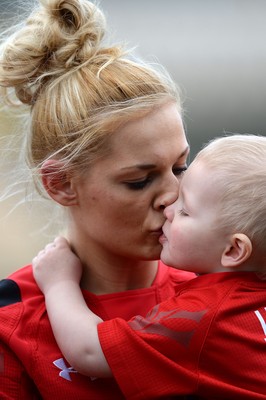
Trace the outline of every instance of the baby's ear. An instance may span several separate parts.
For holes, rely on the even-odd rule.
[[[252,252],[252,244],[250,239],[244,234],[240,233],[236,233],[230,237],[230,241],[227,245],[222,255],[221,260],[223,267],[228,268],[233,268],[238,266],[244,263],[250,256]]]
[[[63,165],[63,161],[51,159],[46,161],[42,164],[41,171],[42,182],[45,189],[51,198],[61,205],[66,206],[77,205],[77,198],[75,190],[73,189],[72,180],[64,170]]]

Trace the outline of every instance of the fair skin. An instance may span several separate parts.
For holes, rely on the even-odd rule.
[[[252,252],[251,242],[247,236],[241,233],[232,233],[217,226],[216,214],[219,202],[219,184],[216,184],[214,173],[208,170],[204,164],[193,162],[181,182],[179,198],[175,204],[168,206],[165,210],[166,220],[160,240],[163,246],[162,259],[175,267],[194,271],[198,273],[207,273],[252,270],[248,262]],[[97,325],[103,321],[90,311],[85,303],[79,287],[79,281],[81,273],[81,265],[77,257],[71,251],[65,238],[57,238],[53,243],[49,245],[33,260],[34,276],[40,288],[45,295],[47,309],[53,330],[59,346],[70,364],[80,372],[86,375],[106,377],[110,376],[111,372],[100,346],[97,331]],[[67,311],[67,319],[63,311]],[[71,293],[71,297],[67,294]]]
[[[58,203],[68,208],[69,220],[67,231],[67,236],[73,250],[79,257],[83,266],[83,272],[81,280],[81,287],[96,294],[103,294],[147,287],[151,285],[156,275],[161,246],[158,241],[165,218],[162,211],[177,198],[180,177],[185,169],[189,148],[184,131],[181,117],[174,103],[167,103],[143,117],[127,123],[110,135],[108,154],[89,167],[87,173],[77,177],[65,176],[63,182],[60,170],[60,160],[50,160],[42,166],[43,183],[49,195]],[[50,170],[56,171],[58,167],[58,180],[56,174],[51,177]]]
[[[163,228],[163,235],[159,238],[163,248],[161,254],[161,258],[163,262],[176,268],[191,271],[200,274],[206,273],[221,272],[233,270],[237,264],[237,259],[232,258],[235,247],[239,246],[243,247],[243,252],[247,251],[246,257],[248,260],[252,247],[248,238],[241,234],[236,234],[232,235],[232,230],[229,226],[227,230],[220,227],[218,221],[220,200],[219,199],[223,189],[217,181],[217,171],[213,172],[208,170],[203,162],[193,162],[181,181],[179,196],[174,204],[166,208],[165,215],[167,218]],[[241,270],[245,270],[243,259],[241,253]],[[235,256],[239,255],[237,251]]]

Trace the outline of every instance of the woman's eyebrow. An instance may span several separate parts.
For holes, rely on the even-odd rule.
[[[124,167],[120,169],[122,170],[137,169],[144,170],[148,170],[156,168],[156,165],[154,164],[136,164],[128,167]]]
[[[137,164],[130,166],[121,168],[121,170],[127,170],[134,169],[147,170],[154,169],[158,166],[155,164]],[[183,157],[187,154],[188,154],[190,150],[190,146],[188,145],[183,152],[179,155],[178,159]]]

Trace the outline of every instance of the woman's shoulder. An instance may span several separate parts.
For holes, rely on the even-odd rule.
[[[0,280],[0,308],[11,306],[11,305],[25,302],[29,299],[37,297],[42,297],[42,294],[39,289],[34,279],[31,265],[27,265],[11,274],[5,279]]]
[[[20,269],[13,273],[5,279],[0,280],[0,326],[2,327],[0,330],[0,335],[2,339],[10,337],[14,332],[14,330],[18,330],[23,320],[23,325],[31,321],[38,320],[40,312],[45,307],[44,298],[37,285],[33,277],[31,265],[25,267]]]

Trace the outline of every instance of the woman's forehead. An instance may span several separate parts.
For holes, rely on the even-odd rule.
[[[187,149],[187,143],[182,121],[180,114],[179,114],[175,105],[171,104],[164,106],[145,116],[133,121],[130,121],[122,127],[114,132],[110,137],[110,144],[113,152],[125,151],[130,154],[137,151],[150,153],[154,151],[160,153],[160,150],[164,151],[168,149],[172,146],[180,148],[180,155]]]

